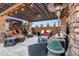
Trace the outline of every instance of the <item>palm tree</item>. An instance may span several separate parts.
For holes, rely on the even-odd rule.
[[[54,22],[53,26],[56,27],[56,23]]]
[[[34,26],[37,28],[38,28],[38,25]]]
[[[22,25],[23,29],[27,30],[28,26],[28,25],[29,24],[25,23]]]
[[[28,27],[28,23],[26,22],[22,24],[22,29],[24,34],[26,35],[27,33]]]
[[[43,27],[43,24],[41,24],[41,27]]]
[[[48,22],[47,25],[48,28],[50,26]]]
[[[66,25],[66,34],[69,34],[70,32],[70,30],[71,26],[70,28],[71,24],[72,23],[67,22]]]

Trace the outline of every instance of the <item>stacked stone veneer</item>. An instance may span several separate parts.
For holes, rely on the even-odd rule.
[[[66,55],[71,56],[79,56],[79,17],[77,17],[76,13],[77,11],[75,9],[77,5],[78,7],[78,4],[72,4],[69,6],[70,10],[70,14],[69,19],[71,23],[70,29],[69,40],[69,47]]]

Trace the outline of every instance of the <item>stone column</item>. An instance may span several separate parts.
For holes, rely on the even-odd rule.
[[[28,22],[28,35],[31,35],[32,33],[32,22]]]
[[[61,31],[66,32],[66,17],[65,15],[62,19],[61,17]]]
[[[70,7],[70,16],[69,16],[71,23],[71,27],[69,37],[69,47],[67,52],[66,55],[73,56],[79,56],[79,18],[77,16],[79,15],[75,14],[79,11],[76,11],[76,6],[78,6],[78,4],[72,4]]]
[[[5,23],[6,21],[4,17],[2,16],[0,16],[0,43],[2,43],[4,38],[5,27]]]

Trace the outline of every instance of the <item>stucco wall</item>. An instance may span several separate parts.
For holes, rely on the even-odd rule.
[[[44,27],[32,28],[32,32],[41,32],[41,30],[52,30],[53,32],[57,32],[58,31],[58,27],[54,27],[50,26],[48,27]]]

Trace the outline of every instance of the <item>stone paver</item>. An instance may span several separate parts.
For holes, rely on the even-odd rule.
[[[15,45],[16,46],[4,47],[3,44],[0,44],[0,56],[28,56],[28,46],[32,44],[34,44],[38,42],[37,39],[39,37],[35,36],[31,38],[27,38],[26,36],[26,40],[24,42],[20,42]]]

